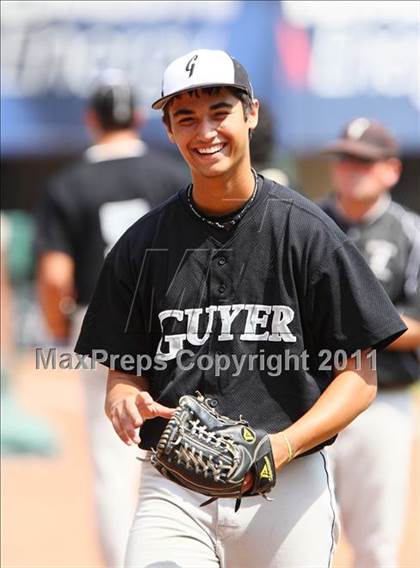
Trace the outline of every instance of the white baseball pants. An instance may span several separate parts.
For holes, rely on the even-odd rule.
[[[268,501],[261,497],[244,498],[238,512],[234,513],[235,499],[221,499],[207,506],[200,507],[207,497],[183,488],[161,476],[148,461],[143,463],[138,506],[129,538],[125,564],[125,568],[320,568],[330,568],[338,531],[333,488],[325,454],[321,452],[294,460],[279,473],[276,486],[269,495],[274,501]]]
[[[398,558],[407,500],[411,450],[414,429],[412,395],[408,388],[404,390],[379,392],[373,404],[340,433],[338,439],[328,452],[332,460],[338,503],[343,524],[343,529],[352,547],[354,555],[353,565],[357,568],[398,568],[399,564]]]

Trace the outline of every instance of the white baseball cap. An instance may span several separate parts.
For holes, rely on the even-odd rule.
[[[201,88],[216,86],[222,87],[227,86],[234,87],[243,91],[253,98],[253,91],[245,68],[235,59],[225,52],[221,50],[198,49],[176,59],[165,69],[163,77],[161,97],[152,104],[152,109],[162,109],[172,97],[183,92]]]

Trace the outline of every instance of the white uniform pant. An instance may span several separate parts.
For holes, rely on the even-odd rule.
[[[408,489],[411,448],[414,428],[411,395],[410,390],[404,390],[379,392],[373,404],[343,431],[339,435],[337,441],[329,450],[334,472],[337,499],[341,514],[343,529],[353,549],[354,555],[354,567],[359,568],[397,568],[401,536],[403,528]]]
[[[235,499],[222,499],[200,508],[207,497],[183,488],[165,478],[155,470],[149,462],[143,462],[138,506],[130,534],[125,564],[126,568],[330,568],[338,531],[332,482],[324,453],[318,453],[297,459],[288,465],[279,473],[276,485],[270,494],[274,501],[268,501],[261,497],[244,498],[238,512],[234,513]]]
[[[136,458],[139,452],[137,448],[126,446],[117,435],[105,414],[104,407],[107,377],[107,369],[98,363],[96,369],[80,371],[85,391],[86,414],[90,449],[94,470],[94,489],[96,516],[101,544],[107,568],[122,568],[129,530],[131,525],[136,503],[136,499],[141,469],[140,463]],[[80,310],[75,319],[75,334],[79,330],[85,310]]]

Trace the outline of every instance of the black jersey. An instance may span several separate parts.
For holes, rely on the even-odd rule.
[[[386,195],[379,202],[373,213],[360,222],[352,223],[344,219],[334,206],[334,198],[330,197],[321,205],[325,212],[332,217],[339,226],[355,244],[365,258],[397,309],[399,313],[420,320],[420,217],[394,202]],[[378,354],[378,383],[380,387],[398,387],[412,383],[420,377],[420,365],[418,353],[414,351],[385,351]]]
[[[175,407],[181,395],[198,390],[217,398],[221,413],[234,417],[243,416],[254,426],[273,433],[285,428],[302,416],[315,402],[332,379],[332,371],[326,362],[329,352],[351,353],[370,347],[382,348],[406,329],[387,296],[356,248],[320,209],[302,196],[258,175],[258,190],[254,202],[235,229],[228,231],[210,226],[191,211],[185,190],[143,218],[126,232],[107,257],[92,301],[89,307],[76,348],[79,354],[90,354],[96,349],[107,353],[106,364],[120,370],[137,373],[123,365],[119,356],[136,357],[146,353],[157,363],[143,374],[148,377],[151,396],[166,406]],[[156,444],[164,424],[161,418],[146,421],[142,429],[142,447],[147,448]],[[218,372],[210,362],[224,355],[232,364]],[[269,363],[280,359],[281,371],[273,374]],[[234,364],[235,360],[244,362],[239,372]]]
[[[36,244],[37,254],[52,251],[64,252],[72,256],[75,262],[75,284],[78,304],[85,305],[89,302],[105,256],[125,230],[143,215],[178,191],[180,186],[188,183],[188,177],[173,159],[154,151],[145,150],[142,155],[115,159],[102,159],[98,161],[82,160],[56,175],[48,182],[46,190],[37,210],[37,233]]]

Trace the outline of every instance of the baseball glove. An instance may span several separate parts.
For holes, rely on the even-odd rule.
[[[169,479],[189,489],[211,497],[203,505],[221,497],[237,499],[236,510],[240,507],[240,499],[244,496],[265,495],[274,487],[276,479],[275,469],[270,440],[266,432],[251,428],[247,422],[241,418],[236,421],[221,415],[214,408],[217,403],[214,399],[204,397],[198,392],[196,397],[188,395],[182,396],[174,414],[164,429],[156,449],[152,453],[151,462],[158,471]],[[242,488],[247,472],[253,473],[253,486],[244,494]]]

